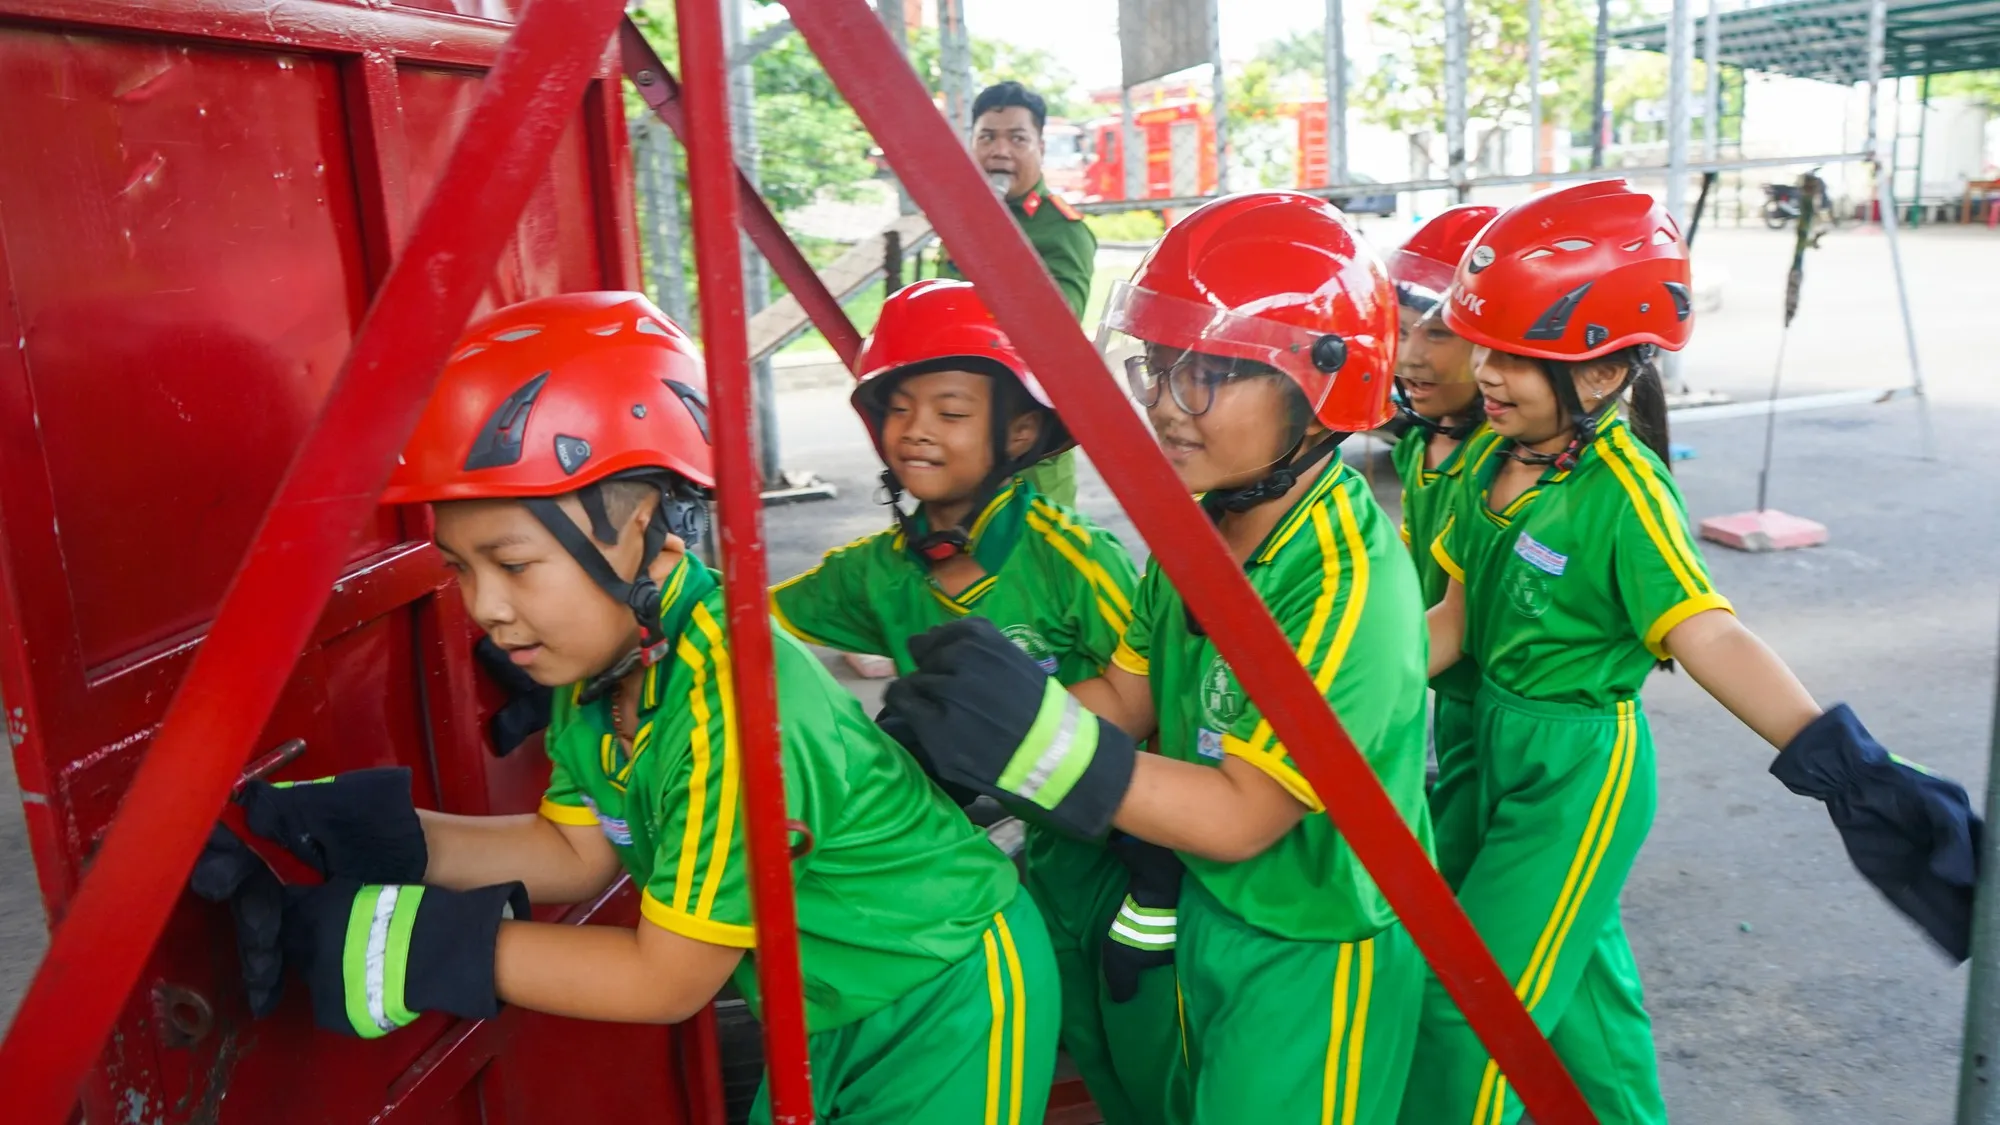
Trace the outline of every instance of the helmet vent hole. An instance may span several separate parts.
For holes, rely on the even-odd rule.
[[[1646,245],[1646,240],[1640,239],[1622,245],[1621,249],[1630,252],[1635,252]]]
[[[1579,238],[1572,238],[1558,241],[1554,244],[1557,249],[1572,252],[1588,249],[1595,244],[1591,240]]]
[[[1675,236],[1664,228],[1656,229],[1652,236],[1651,243],[1656,246],[1674,244],[1677,240]]]
[[[603,326],[586,329],[589,334],[602,337],[614,336],[622,330],[623,324],[614,322]]]
[[[1525,261],[1529,261],[1552,256],[1554,252],[1546,248],[1537,248],[1521,255],[1521,259]]]
[[[488,350],[484,344],[474,344],[462,350],[451,358],[450,362],[454,363],[469,359]]]
[[[496,334],[492,339],[497,342],[514,342],[532,337],[539,334],[543,330],[537,326],[527,326]]]
[[[671,338],[672,334],[666,327],[653,320],[643,317],[637,324],[638,333]]]

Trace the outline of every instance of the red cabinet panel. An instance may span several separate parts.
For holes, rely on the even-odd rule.
[[[79,642],[87,668],[103,666],[201,624],[219,599],[301,434],[338,368],[366,297],[338,66],[331,60],[218,47],[0,30],[0,65],[14,110],[0,115],[0,196],[12,281]]]
[[[518,0],[433,0],[391,5],[289,0],[280,15],[246,21],[241,0],[108,1],[67,9],[0,0],[0,648],[0,685],[45,903],[58,918],[84,872],[295,448],[336,374],[390,249],[411,224],[478,95],[480,73],[411,59],[473,63],[494,46]],[[388,1120],[528,1125],[586,1120],[668,1125],[690,1120],[682,1030],[585,1024],[517,1012],[455,1057],[432,1057],[461,1030],[440,1017],[368,1044],[314,1031],[296,980],[276,1018],[252,1023],[243,1007],[228,913],[187,897],[171,919],[82,1099],[91,1121],[356,1124],[417,1089]],[[417,514],[384,511],[363,537],[259,744],[307,741],[292,778],[391,762],[413,766],[420,803],[469,812],[531,810],[548,771],[534,748],[497,760],[484,742],[483,716],[498,699],[470,664],[472,632]],[[485,302],[635,282],[623,149],[615,75],[594,84],[525,214]],[[631,894],[616,897],[603,920],[632,924]]]

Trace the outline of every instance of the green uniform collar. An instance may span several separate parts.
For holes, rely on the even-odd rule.
[[[1029,190],[1018,197],[1009,197],[1006,202],[1012,210],[1026,217],[1033,217],[1043,205],[1047,205],[1048,194],[1045,177],[1038,179]]]
[[[1503,452],[1515,444],[1509,439],[1501,438],[1485,446],[1473,468],[1473,481],[1479,500],[1479,509],[1490,518],[1503,525],[1511,522],[1545,487],[1564,483],[1586,467],[1598,450],[1601,443],[1609,441],[1616,430],[1626,426],[1615,405],[1601,419],[1591,442],[1579,451],[1576,465],[1569,470],[1559,470],[1553,465],[1546,466],[1537,481],[1511,502],[1504,511],[1494,512],[1487,501],[1493,481],[1501,465]]]
[[[997,574],[1021,537],[1030,500],[1035,494],[1033,488],[1019,475],[1004,485],[973,522],[967,532],[968,542],[967,551],[989,576]],[[930,533],[927,506],[920,505],[911,521],[919,536]],[[902,533],[898,532],[893,545],[901,551],[906,543]]]
[[[719,586],[718,575],[689,554],[685,554],[662,583],[660,630],[662,641],[670,646],[677,642],[688,624],[695,606]],[[661,660],[648,667],[643,684],[639,710],[643,713],[657,706],[664,677],[662,669],[670,664],[670,660]],[[611,696],[607,695],[592,705],[601,712],[604,729],[611,730],[609,707]],[[580,694],[585,684],[579,683],[571,687],[571,705],[581,707]]]
[[[1310,518],[1311,511],[1324,502],[1347,474],[1352,472],[1336,452],[1326,467],[1299,498],[1289,507],[1286,514],[1252,553],[1246,563],[1244,568],[1267,564],[1273,561],[1281,550]]]

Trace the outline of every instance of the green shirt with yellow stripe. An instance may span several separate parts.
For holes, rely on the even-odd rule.
[[[928,565],[909,550],[900,531],[893,527],[827,553],[817,567],[772,588],[773,617],[787,630],[803,640],[846,651],[891,654],[900,675],[915,669],[905,643],[910,637],[965,615],[984,616],[1065,686],[1100,675],[1129,624],[1136,569],[1119,539],[1082,515],[1044,499],[1024,479],[1016,477],[985,507],[969,529],[969,551],[986,576],[956,595],[948,594],[935,580]],[[1046,881],[1083,880],[1106,862],[1102,847],[1031,828],[1025,847],[1028,864]]]
[[[810,653],[789,638],[777,635],[774,646],[782,763],[795,852],[793,869],[808,1029],[817,1032],[845,1026],[893,1002],[978,950],[986,927],[1016,893],[1014,870]],[[675,651],[646,671],[629,754],[614,734],[609,699],[580,703],[581,685],[557,692],[546,740],[553,769],[540,814],[558,824],[599,826],[642,891],[641,912],[650,923],[701,942],[753,950],[756,944],[746,870],[732,663],[725,635],[722,596],[715,573],[685,558],[665,581],[661,625]],[[734,982],[754,1006],[758,1000],[752,953],[737,970]]]
[[[1426,626],[1415,570],[1398,534],[1359,474],[1337,459],[1307,488],[1245,564],[1247,577],[1418,840],[1429,851],[1432,831],[1424,795]],[[1150,563],[1135,598],[1132,623],[1113,659],[1118,668],[1148,678],[1159,724],[1158,749],[1172,758],[1218,768],[1226,757],[1238,757],[1266,773],[1311,810],[1292,831],[1251,861],[1229,864],[1183,853],[1187,869],[1220,904],[1250,925],[1284,939],[1346,943],[1370,937],[1396,922],[1393,911],[1227,662],[1197,627],[1156,561]]]
[[[1508,443],[1500,438],[1481,444],[1468,464],[1469,477],[1431,548],[1436,561],[1467,587],[1465,651],[1498,687],[1529,699],[1607,708],[1635,696],[1656,662],[1667,657],[1663,639],[1677,624],[1704,610],[1732,608],[1715,589],[1693,537],[1675,481],[1657,456],[1614,414],[1568,472],[1551,468],[1501,512],[1492,510],[1488,497]]]
[[[1411,549],[1425,607],[1435,606],[1443,599],[1450,577],[1429,550],[1451,509],[1454,493],[1462,491],[1467,452],[1492,440],[1492,432],[1483,422],[1433,469],[1426,465],[1431,433],[1415,425],[1397,441],[1390,454],[1402,484],[1402,540]],[[1476,661],[1462,659],[1431,680],[1433,690],[1463,701],[1471,701],[1480,680]]]

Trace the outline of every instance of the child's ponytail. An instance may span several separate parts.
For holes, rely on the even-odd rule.
[[[1664,385],[1656,360],[1657,353],[1654,345],[1642,344],[1630,348],[1626,358],[1631,375],[1627,390],[1630,412],[1630,421],[1634,434],[1655,453],[1663,465],[1671,472],[1668,413]]]

